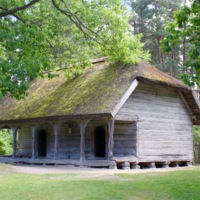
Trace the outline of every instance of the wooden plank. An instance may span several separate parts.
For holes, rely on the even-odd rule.
[[[189,112],[192,117],[194,114],[192,110],[188,104],[188,103],[183,94],[179,89],[178,91],[183,101]]]
[[[113,111],[111,112],[113,117],[115,117],[115,116],[118,112],[120,109],[124,104],[129,97],[138,85],[140,83],[135,79],[132,83],[128,89],[119,101],[117,105],[115,107]]]
[[[142,148],[138,150],[138,154],[139,158],[141,156],[147,156],[152,155],[150,156],[156,155],[174,154],[172,155],[180,154],[188,155],[188,156],[193,153],[192,149],[187,151],[185,149],[185,145],[184,147],[177,149],[166,151],[166,149],[154,149],[146,148],[148,149]]]
[[[156,110],[158,114],[159,113],[161,112],[164,113],[164,112],[168,114],[178,114],[187,115],[188,117],[188,112],[185,107],[180,108],[171,106],[170,108],[169,105],[171,104],[169,104],[165,106],[161,106],[154,104],[149,104],[148,106],[144,104],[141,103],[141,102],[137,104],[136,102],[132,105],[127,104],[126,107],[121,108],[120,112],[118,113],[116,117],[120,116],[121,118],[124,117],[124,118],[127,117],[131,119],[136,119],[136,116],[139,117],[140,113],[144,112],[148,112],[157,113],[155,112]]]
[[[127,113],[123,114],[123,112],[121,112],[117,114],[114,119],[117,121],[118,120],[125,121],[129,122],[127,121],[132,122],[136,121],[140,118],[136,115],[132,114],[132,111],[130,114],[132,115],[127,115]]]
[[[135,148],[135,142],[133,141],[126,141],[124,142],[120,141],[116,141],[115,139],[115,148]]]
[[[171,123],[173,124],[167,124],[167,127],[165,123],[161,122],[161,123],[157,121],[149,121],[143,120],[145,121],[139,121],[138,124],[138,128],[139,130],[143,130],[144,133],[144,129],[145,130],[162,131],[163,130],[167,131],[167,129],[169,133],[173,131],[182,131],[180,130],[188,131],[188,133],[191,133],[192,127],[191,123],[190,125],[186,124],[182,123],[184,124],[179,124],[173,123],[175,124]]]
[[[125,148],[125,150],[124,148],[122,153],[122,150],[122,149],[118,149],[114,148],[114,152],[113,150],[115,156],[135,156],[136,155],[135,151],[136,153],[135,149]]]
[[[192,90],[192,95],[198,107],[199,110],[200,108],[200,102],[195,92],[193,91]]]
[[[133,162],[137,162],[138,160],[138,158],[134,156],[128,156],[116,157],[117,156],[113,157],[113,160],[120,163],[121,162],[126,162],[124,161]]]
[[[138,162],[163,162],[170,163],[172,161],[192,161],[193,159],[192,157],[184,156],[185,155],[179,156],[174,156],[176,155],[170,156],[171,155],[166,156],[168,155],[165,155],[161,156],[152,156],[146,157],[146,156],[144,157],[140,156],[142,157],[138,158]]]

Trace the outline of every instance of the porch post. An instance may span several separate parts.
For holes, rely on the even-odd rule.
[[[79,121],[80,133],[81,137],[80,142],[80,161],[83,162],[81,161],[85,160],[85,133],[86,127],[89,121],[90,120],[81,120]]]
[[[113,118],[109,120],[108,123],[109,140],[108,141],[108,159],[111,160],[112,160],[113,156],[114,141],[113,135],[114,133],[114,120]]]
[[[37,126],[31,126],[32,136],[32,159],[35,159],[36,157],[36,138],[37,130]]]
[[[18,128],[16,127],[12,127],[11,130],[12,128],[13,136],[13,152],[12,157],[15,158],[16,156],[16,142],[17,132]]]
[[[59,137],[61,126],[63,124],[59,123],[54,125],[53,124],[54,132],[54,159],[58,159],[59,155]]]

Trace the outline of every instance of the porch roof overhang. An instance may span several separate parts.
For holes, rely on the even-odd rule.
[[[109,113],[99,113],[101,114],[97,114],[79,115],[75,115],[57,116],[50,116],[37,118],[21,119],[11,120],[1,121],[0,119],[0,125],[1,127],[9,125],[11,126],[15,125],[19,125],[24,123],[35,124],[50,123],[54,123],[63,122],[63,123],[67,122],[83,120],[108,120],[112,118],[112,115]]]
[[[183,96],[183,100],[185,97],[186,102],[186,106],[188,105],[189,108],[188,109],[193,120],[193,125],[200,125],[200,102],[197,96],[194,92],[195,91],[189,90],[183,90],[182,92]]]

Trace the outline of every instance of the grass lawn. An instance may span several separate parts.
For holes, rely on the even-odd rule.
[[[200,167],[190,168],[185,168],[184,170],[165,172],[151,172],[135,174],[114,174],[106,176],[102,179],[84,178],[79,178],[79,174],[75,173],[70,173],[54,174],[26,174],[14,171],[11,166],[2,164],[0,164],[0,200],[49,200],[53,199],[58,200],[99,200],[97,199],[106,200],[157,200],[157,199],[162,200],[166,199],[173,200],[191,200],[200,199]]]

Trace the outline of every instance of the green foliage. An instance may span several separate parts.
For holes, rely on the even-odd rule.
[[[200,145],[200,126],[193,126],[193,140],[195,144]]]
[[[185,5],[178,10],[174,15],[174,21],[170,23],[166,26],[166,30],[168,34],[164,39],[162,42],[162,47],[165,52],[170,52],[175,45],[184,45],[184,43],[189,44],[189,49],[187,53],[187,57],[185,60],[184,64],[186,68],[185,73],[183,73],[181,77],[182,77],[183,81],[189,85],[192,86],[196,84],[200,87],[200,25],[200,1],[198,0],[193,0],[191,6],[191,7]]]
[[[8,155],[12,154],[12,143],[13,139],[12,134],[9,130],[5,129],[4,129],[0,131],[0,155]]]
[[[196,164],[200,164],[200,126],[196,126],[198,125],[194,126],[193,127],[193,133],[194,149],[194,163]]]
[[[84,1],[80,0],[74,1],[68,1],[54,0],[50,1],[40,0],[28,8],[0,18],[0,91],[0,96],[10,95],[19,99],[25,95],[29,85],[28,82],[39,76],[43,77],[43,72],[52,70],[58,67],[66,72],[67,77],[72,78],[80,74],[84,68],[90,64],[92,58],[107,56],[112,60],[118,61],[124,63],[138,63],[139,57],[148,60],[150,56],[143,50],[143,46],[140,41],[141,35],[134,36],[130,34],[129,29],[128,17],[124,8],[120,0],[105,1],[101,0]],[[27,2],[23,0],[15,0],[11,1],[5,0],[1,0],[0,5],[0,13],[22,6]]]

